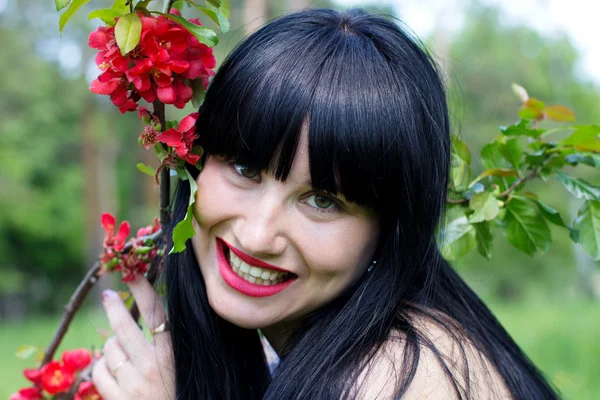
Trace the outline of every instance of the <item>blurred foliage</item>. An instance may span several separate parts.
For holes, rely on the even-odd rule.
[[[577,52],[566,36],[548,38],[525,26],[507,26],[502,23],[500,12],[496,9],[476,4],[468,10],[463,29],[451,40],[447,49],[449,64],[446,68],[451,112],[454,132],[468,144],[473,155],[472,173],[475,177],[484,170],[479,155],[482,147],[501,135],[500,127],[513,123],[521,104],[510,89],[510,81],[523,84],[531,96],[545,100],[547,104],[562,104],[575,111],[578,125],[597,123],[600,109],[600,88],[578,75],[576,62],[578,58]],[[454,263],[461,273],[478,292],[515,300],[529,297],[571,297],[580,293],[574,249],[567,230],[551,225],[552,244],[547,252],[530,257],[514,249],[502,235],[496,235],[493,241],[494,255],[490,262],[474,252]],[[527,189],[534,192],[571,222],[575,219],[573,210],[579,208],[581,202],[568,199],[570,195],[560,183],[552,180],[548,182],[532,182]],[[571,172],[596,184],[600,183],[598,171],[592,168],[581,167]],[[550,130],[559,124],[543,121],[539,126]],[[559,140],[569,135],[565,133],[553,136],[552,140]],[[429,40],[427,44],[435,48],[435,42]],[[583,279],[597,279],[594,275]]]
[[[51,1],[33,0],[26,3],[13,3],[0,16],[0,32],[3,73],[0,77],[2,88],[0,128],[3,144],[0,148],[0,250],[4,256],[0,259],[1,292],[34,292],[40,304],[57,307],[64,302],[88,265],[90,249],[94,249],[88,226],[90,205],[86,193],[90,184],[83,161],[83,121],[88,120],[89,135],[102,156],[112,152],[104,178],[95,184],[106,193],[114,193],[114,208],[100,210],[116,212],[118,218],[125,217],[135,225],[146,224],[155,214],[155,200],[142,182],[146,179],[135,167],[143,155],[136,144],[140,127],[134,115],[120,116],[107,102],[90,95],[83,75],[90,57],[86,39],[93,26],[86,18],[85,8],[69,22],[60,41],[76,44],[83,52],[82,66],[76,71],[64,71],[48,53],[48,47],[60,44],[56,30],[58,17]],[[454,131],[471,149],[473,177],[483,171],[478,153],[483,145],[492,141],[500,134],[499,126],[512,123],[520,106],[510,89],[510,82],[522,83],[532,96],[546,100],[548,104],[563,104],[576,112],[578,124],[596,123],[600,98],[598,87],[576,75],[577,52],[566,37],[548,38],[524,26],[504,26],[496,9],[475,5],[470,10],[462,30],[450,38],[447,50],[449,62],[446,69]],[[513,251],[505,239],[497,235],[493,242],[494,256],[491,261],[473,253],[455,263],[476,290],[514,299],[530,291],[533,295],[568,295],[577,291],[573,249],[566,230],[551,226],[553,244],[546,254],[532,258]],[[219,63],[245,34],[241,0],[232,3],[231,30],[221,37],[216,54]],[[564,215],[569,215],[568,194],[560,184],[532,183],[532,189]],[[270,1],[268,11],[270,18],[288,12],[286,3]],[[176,118],[189,113],[191,108],[171,113]],[[319,0],[312,6],[332,6],[327,0]],[[597,174],[581,176],[597,184]],[[377,12],[391,14],[390,8],[373,8]],[[207,26],[216,27],[212,21],[201,18]],[[435,49],[433,40],[424,41]],[[35,22],[27,15],[36,14]],[[107,8],[113,2],[105,0]]]

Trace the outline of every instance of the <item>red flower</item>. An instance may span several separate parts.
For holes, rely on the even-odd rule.
[[[71,370],[76,372],[82,370],[88,366],[92,361],[92,359],[90,351],[84,348],[79,349],[75,349],[70,351],[65,351],[62,356],[62,359],[65,367]]]
[[[102,397],[101,397],[93,383],[88,381],[89,382],[82,382],[79,387],[77,392],[75,395],[74,400],[102,400]]]
[[[136,234],[136,238],[140,238],[141,237],[150,235],[153,233],[157,232],[161,227],[158,218],[154,218],[153,225],[149,225],[145,227],[139,228]]]
[[[41,381],[41,371],[38,369],[24,369],[23,373],[26,378],[30,381],[35,384],[39,384]]]
[[[74,381],[74,372],[68,368],[61,366],[58,361],[52,361],[41,368],[42,375],[41,380],[42,388],[50,394],[56,394],[68,390]]]
[[[148,149],[158,143],[158,137],[159,133],[156,129],[151,126],[146,126],[139,139],[139,143],[146,149]]]
[[[197,113],[192,113],[181,120],[177,128],[178,129],[171,128],[159,135],[158,140],[174,148],[178,157],[193,165],[197,163],[200,157],[199,155],[192,153],[193,142],[198,137],[195,133],[195,124],[199,114]]]
[[[36,387],[31,387],[29,388],[25,388],[21,389],[16,393],[15,393],[10,396],[9,400],[42,400],[43,396],[40,389]]]
[[[116,219],[112,214],[108,213],[104,213],[101,217],[101,222],[106,232],[104,240],[103,245],[106,250],[112,250],[116,252],[122,251],[125,245],[125,241],[129,235],[131,229],[130,225],[128,221],[124,221],[120,224],[118,232],[116,236],[114,235],[116,223]]]
[[[172,104],[176,107],[181,109],[185,107],[186,103],[190,101],[192,97],[193,93],[192,89],[182,80],[178,79],[174,79],[171,85],[162,87],[158,87],[157,92],[157,96],[160,101],[166,104]]]

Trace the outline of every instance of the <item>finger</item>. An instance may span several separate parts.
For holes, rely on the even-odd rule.
[[[125,398],[125,394],[111,375],[107,367],[106,362],[104,357],[101,357],[95,364],[92,371],[92,381],[101,396],[105,400],[117,400]]]
[[[143,333],[131,315],[129,311],[117,293],[111,290],[105,290],[103,293],[103,304],[108,317],[109,323],[117,338],[121,347],[129,358],[134,362],[148,350],[148,343]]]
[[[140,311],[140,313],[150,331],[158,327],[167,320],[167,316],[161,300],[152,286],[142,274],[137,274],[134,280],[128,283],[128,285],[134,297]],[[156,335],[155,340],[160,340],[159,336],[166,336],[163,334]]]
[[[117,381],[121,387],[125,387],[124,383],[126,383],[131,380],[131,378],[135,376],[133,365],[129,358],[121,347],[116,337],[112,336],[104,343],[104,356],[107,367],[110,373]]]

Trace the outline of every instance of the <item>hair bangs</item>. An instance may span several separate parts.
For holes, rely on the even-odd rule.
[[[325,24],[315,29],[314,20],[288,25],[284,18],[263,28],[249,38],[243,47],[238,47],[224,62],[209,88],[197,124],[199,136],[198,142],[207,153],[234,158],[240,163],[272,172],[278,179],[285,180],[290,172],[304,124],[308,122],[308,140],[311,182],[314,188],[341,195],[348,201],[378,209],[385,191],[393,190],[411,180],[403,178],[414,163],[409,150],[420,146],[415,141],[415,105],[408,94],[409,89],[398,83],[408,80],[397,75],[364,26],[356,25]],[[286,25],[284,30],[278,24]]]

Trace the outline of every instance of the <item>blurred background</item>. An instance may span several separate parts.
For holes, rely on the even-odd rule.
[[[158,193],[151,180],[134,167],[139,162],[156,165],[156,156],[136,144],[142,128],[135,113],[122,116],[105,96],[92,95],[86,88],[99,72],[93,62],[94,52],[87,47],[87,36],[97,25],[85,17],[92,7],[83,7],[59,36],[57,14],[52,0],[0,0],[0,269],[0,396],[5,398],[27,383],[20,372],[35,365],[33,357],[23,361],[14,355],[19,345],[48,345],[63,308],[86,271],[100,253],[102,234],[100,214],[107,211],[131,222],[134,228],[150,223],[157,210]],[[516,123],[519,103],[510,90],[512,81],[521,84],[534,96],[551,104],[562,104],[575,111],[578,124],[600,123],[600,47],[597,43],[597,21],[600,5],[584,0],[527,0],[504,2],[497,0],[390,0],[369,1],[330,0],[232,0],[231,31],[222,37],[215,51],[218,62],[247,34],[277,15],[310,7],[346,8],[354,5],[380,13],[394,15],[436,55],[447,81],[454,131],[471,146],[476,175],[481,169],[477,159],[480,148],[499,134],[498,126]],[[454,265],[483,298],[520,345],[567,399],[596,399],[600,389],[600,279],[597,265],[569,240],[566,231],[552,226],[553,244],[546,254],[530,257],[512,248],[496,229],[493,260],[489,261],[474,252]],[[100,346],[104,339],[95,330],[109,327],[99,307],[99,291],[89,297],[66,337],[63,348]],[[572,222],[579,203],[560,186],[552,182],[532,184],[532,190]],[[589,170],[578,175],[600,185],[600,175]],[[169,120],[179,118],[194,110],[167,110]],[[108,7],[113,1],[93,0],[93,8]],[[199,16],[190,8],[183,13],[185,17]],[[119,284],[106,281],[104,287]]]

